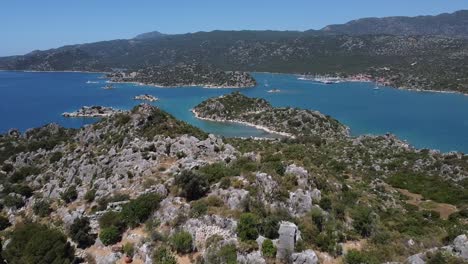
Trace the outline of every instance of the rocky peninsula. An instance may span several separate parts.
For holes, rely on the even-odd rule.
[[[156,97],[148,94],[142,94],[144,95],[139,95],[134,97],[133,99],[136,100],[145,101],[154,102],[158,100],[160,100]]]
[[[171,66],[155,66],[149,67],[135,71],[120,71],[107,74],[107,76],[111,82],[125,82],[162,87],[197,86],[208,88],[241,88],[252,87],[256,85],[255,79],[248,72],[230,71],[224,71],[218,70],[210,66],[199,64],[179,64]]]
[[[75,118],[78,117],[97,118],[108,117],[115,114],[120,113],[123,111],[115,109],[111,107],[97,106],[83,106],[83,107],[76,111],[72,112],[66,112],[62,114],[65,117]]]

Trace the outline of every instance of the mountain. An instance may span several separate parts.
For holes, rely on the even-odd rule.
[[[401,35],[435,35],[449,37],[455,37],[468,38],[468,10],[462,10],[449,14],[446,13],[434,16],[400,17],[402,16],[379,18],[365,18],[351,21],[345,24],[337,25],[330,25],[325,27],[320,31],[330,34],[342,34],[355,35],[378,34]]]
[[[137,36],[133,38],[137,40],[148,39],[153,39],[160,38],[168,35],[161,33],[157,31],[153,31],[151,32],[145,33],[137,35]]]

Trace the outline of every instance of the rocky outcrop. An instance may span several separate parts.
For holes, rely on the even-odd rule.
[[[145,101],[154,102],[158,100],[160,100],[156,97],[148,94],[142,94],[144,95],[139,95],[134,97],[133,99],[136,100]]]
[[[234,220],[229,218],[225,218],[215,215],[207,215],[200,218],[194,219],[190,219],[181,227],[192,235],[195,247],[198,251],[205,251],[207,239],[213,236],[218,236],[227,241],[232,240],[237,238],[236,232],[237,222]]]
[[[92,118],[108,117],[117,113],[122,113],[123,111],[115,109],[111,107],[97,106],[84,106],[78,110],[74,112],[66,112],[62,114],[65,117],[88,117],[86,118],[94,117]]]
[[[259,251],[255,251],[247,254],[238,254],[237,257],[237,263],[242,264],[266,264],[266,260],[264,259]]]

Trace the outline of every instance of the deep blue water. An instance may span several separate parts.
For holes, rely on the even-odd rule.
[[[458,150],[468,153],[468,96],[457,94],[447,94],[399,90],[388,87],[382,87],[378,90],[374,90],[375,85],[371,83],[344,83],[329,85],[324,85],[308,81],[298,80],[297,76],[261,73],[254,73],[259,85],[253,88],[240,89],[241,92],[249,96],[265,98],[275,106],[290,106],[317,110],[334,117],[350,127],[353,135],[393,133],[417,147],[438,149],[444,151]],[[67,127],[77,127],[96,121],[92,119],[68,119],[61,116],[62,112],[75,110],[84,105],[97,105],[110,106],[127,110],[140,103],[131,99],[136,95],[146,93],[154,95],[161,100],[153,103],[177,117],[209,132],[226,136],[270,136],[266,133],[243,125],[209,122],[195,119],[189,110],[202,101],[210,97],[232,92],[235,89],[208,89],[195,87],[159,88],[129,84],[116,84],[114,90],[104,90],[105,79],[101,79],[102,74],[72,73],[0,72],[0,132],[4,132],[11,128],[25,129],[40,126],[47,123],[55,122]],[[281,93],[267,93],[267,89],[280,88]],[[86,81],[98,81],[99,83],[87,84]]]

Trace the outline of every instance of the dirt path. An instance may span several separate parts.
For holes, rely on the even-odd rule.
[[[430,210],[435,211],[439,213],[441,218],[445,220],[447,220],[451,214],[452,214],[458,211],[457,207],[453,205],[444,203],[439,203],[432,201],[428,200],[424,200],[423,196],[419,194],[409,192],[409,190],[396,188],[400,193],[409,198],[406,202],[409,204],[419,207],[421,209],[426,210]]]

